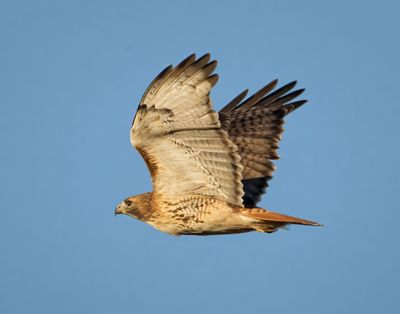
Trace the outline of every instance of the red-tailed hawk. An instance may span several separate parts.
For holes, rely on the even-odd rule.
[[[192,54],[175,67],[169,66],[158,75],[146,90],[135,115],[130,134],[131,143],[140,153],[144,159],[151,174],[153,191],[127,198],[116,207],[115,214],[125,214],[147,223],[159,230],[174,235],[211,235],[257,231],[270,233],[288,224],[296,224],[318,226],[318,223],[269,211],[256,206],[266,189],[275,169],[272,160],[278,158],[277,151],[283,130],[284,116],[304,104],[306,100],[292,101],[304,90],[291,91],[297,82],[292,82],[272,92],[277,84],[277,80],[273,81],[245,101],[247,90],[241,93],[218,113],[213,110],[210,98],[210,91],[218,79],[218,75],[212,73],[217,65],[216,61],[210,61],[209,53],[198,59]]]

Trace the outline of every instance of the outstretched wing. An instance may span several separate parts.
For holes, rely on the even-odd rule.
[[[298,90],[288,93],[296,84],[296,82],[292,82],[271,93],[277,84],[277,80],[274,80],[245,101],[242,101],[247,94],[247,90],[243,92],[222,109],[219,113],[222,128],[229,133],[229,137],[238,148],[238,152],[241,158],[241,162],[243,166],[242,181],[245,193],[243,199],[244,207],[255,207],[265,192],[272,175],[275,170],[275,166],[272,160],[279,158],[277,152],[283,131],[284,117],[289,113],[304,104],[306,100],[290,102],[304,91],[304,89]]]
[[[196,60],[195,55],[190,56],[175,67],[169,66],[156,77],[146,91],[141,101],[134,119],[131,131],[131,143],[142,155],[151,173],[154,193],[160,193],[166,197],[185,197],[189,195],[207,195],[242,207],[243,187],[241,181],[242,168],[236,146],[230,140],[227,133],[221,127],[217,114],[212,108],[209,94],[211,89],[218,79],[218,75],[211,75],[216,66],[216,61],[209,62],[210,55],[208,54]]]

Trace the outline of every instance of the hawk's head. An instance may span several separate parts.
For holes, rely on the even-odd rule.
[[[125,214],[137,219],[142,220],[146,220],[146,218],[151,212],[151,205],[150,203],[151,193],[145,193],[143,194],[129,197],[120,203],[118,205],[115,210],[115,215],[120,214]]]

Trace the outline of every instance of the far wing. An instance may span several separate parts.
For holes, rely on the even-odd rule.
[[[216,66],[216,61],[208,62],[210,57],[208,54],[196,60],[194,55],[190,56],[174,68],[170,66],[158,75],[144,94],[134,119],[131,131],[131,143],[142,155],[151,173],[154,193],[162,193],[166,198],[184,197],[191,195],[207,195],[242,207],[243,187],[241,181],[242,168],[236,146],[231,142],[226,131],[222,130],[217,113],[212,109],[209,94],[212,87],[218,79],[218,75],[211,75]]]
[[[279,158],[277,152],[283,131],[284,117],[289,113],[304,104],[305,100],[290,102],[305,90],[301,89],[288,93],[295,86],[296,82],[292,82],[271,93],[277,84],[277,80],[270,83],[246,100],[242,102],[248,91],[244,91],[227,105],[219,112],[222,128],[229,133],[229,137],[238,148],[243,167],[242,180],[245,194],[243,200],[245,207],[255,207],[268,187],[268,182],[272,177],[275,167],[272,161]]]

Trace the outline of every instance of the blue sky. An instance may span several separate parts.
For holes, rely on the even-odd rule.
[[[0,126],[1,148],[0,291],[0,313],[246,313],[394,313],[400,305],[400,252],[398,248],[400,210],[399,114],[398,85],[400,45],[398,38],[400,5],[395,1],[152,1],[0,1]],[[325,223],[323,228],[294,227],[269,235],[257,233],[215,237],[171,237],[126,216],[113,217],[115,205],[127,196],[151,190],[150,180],[142,158],[130,147],[129,132],[131,120],[144,90],[153,77],[168,64],[178,62],[192,52],[202,54],[209,51],[219,62],[220,80],[212,94],[216,109],[220,108],[245,88],[254,91],[276,77],[283,84],[297,78],[309,103],[288,117],[275,177],[261,205],[273,210]]]

